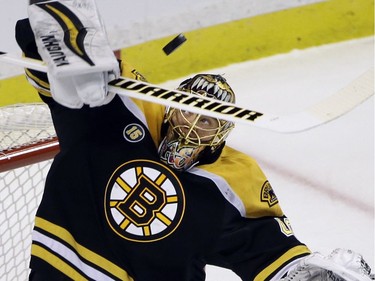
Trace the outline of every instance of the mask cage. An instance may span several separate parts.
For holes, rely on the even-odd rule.
[[[198,146],[209,146],[214,149],[222,144],[225,140],[230,132],[234,127],[234,123],[216,118],[212,118],[217,121],[217,127],[213,128],[203,128],[198,125],[197,124],[200,119],[204,115],[198,114],[194,114],[195,116],[193,120],[189,120],[187,116],[192,114],[190,112],[178,109],[172,108],[168,108],[166,113],[166,117],[165,121],[168,122],[170,127],[177,136],[180,141],[185,144],[192,144]],[[183,120],[183,124],[175,124],[173,118],[176,114],[180,114]]]

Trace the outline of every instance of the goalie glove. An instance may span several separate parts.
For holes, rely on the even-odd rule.
[[[48,65],[48,77],[53,98],[62,105],[72,108],[79,108],[86,104],[93,106],[99,106],[107,103],[113,98],[113,94],[108,94],[108,82],[120,76],[119,64],[109,45],[104,27],[96,6],[94,0],[61,0],[59,1],[47,1],[34,4],[29,6],[28,11],[30,23],[33,30],[38,51],[43,60]]]
[[[374,275],[371,274],[371,269],[367,263],[366,263],[361,255],[350,250],[340,249],[336,249],[329,256],[324,256],[319,253],[314,253],[302,259],[293,270],[291,270],[285,278],[281,279],[283,281],[369,281],[374,280]]]

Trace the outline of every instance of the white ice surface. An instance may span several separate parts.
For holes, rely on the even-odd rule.
[[[325,254],[338,247],[351,249],[361,253],[375,271],[374,254],[374,98],[372,97],[349,113],[329,123],[305,132],[290,134],[275,133],[244,125],[237,125],[228,140],[229,145],[255,157],[268,177],[278,197],[284,211],[290,219],[296,235],[300,240],[308,245],[312,251],[319,251]],[[213,73],[224,74],[237,95],[237,103],[242,106],[264,112],[279,114],[285,114],[297,112],[334,93],[374,65],[374,37],[323,46],[234,65],[209,71]],[[228,270],[207,266],[207,281],[235,281],[241,280]],[[173,88],[178,85],[178,81],[170,81],[164,84]]]

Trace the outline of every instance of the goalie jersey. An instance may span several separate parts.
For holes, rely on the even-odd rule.
[[[254,159],[238,151],[226,146],[218,160],[212,164],[197,166],[186,172],[178,172],[170,169],[159,160],[158,149],[165,107],[159,105],[123,97],[115,96],[111,102],[101,107],[72,109],[60,105],[51,98],[47,76],[37,71],[25,70],[29,81],[38,91],[41,97],[49,106],[60,145],[60,152],[54,159],[46,180],[44,194],[36,215],[32,246],[31,269],[57,280],[54,276],[62,276],[67,280],[197,281],[205,279],[204,265],[210,264],[230,269],[244,280],[272,280],[279,270],[295,260],[310,253],[309,249],[295,238],[287,217],[283,213],[271,185]],[[17,26],[17,41],[27,57],[39,58],[30,28],[27,20],[20,20]],[[138,79],[143,77],[122,61],[121,66],[123,75]]]

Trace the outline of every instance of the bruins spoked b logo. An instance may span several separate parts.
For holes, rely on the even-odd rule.
[[[105,195],[105,214],[108,222],[113,231],[123,238],[128,240],[140,242],[150,242],[162,239],[171,234],[177,228],[181,221],[185,210],[185,196],[181,185],[178,179],[173,172],[166,167],[156,162],[147,160],[135,160],[122,164],[112,175],[107,185]]]

